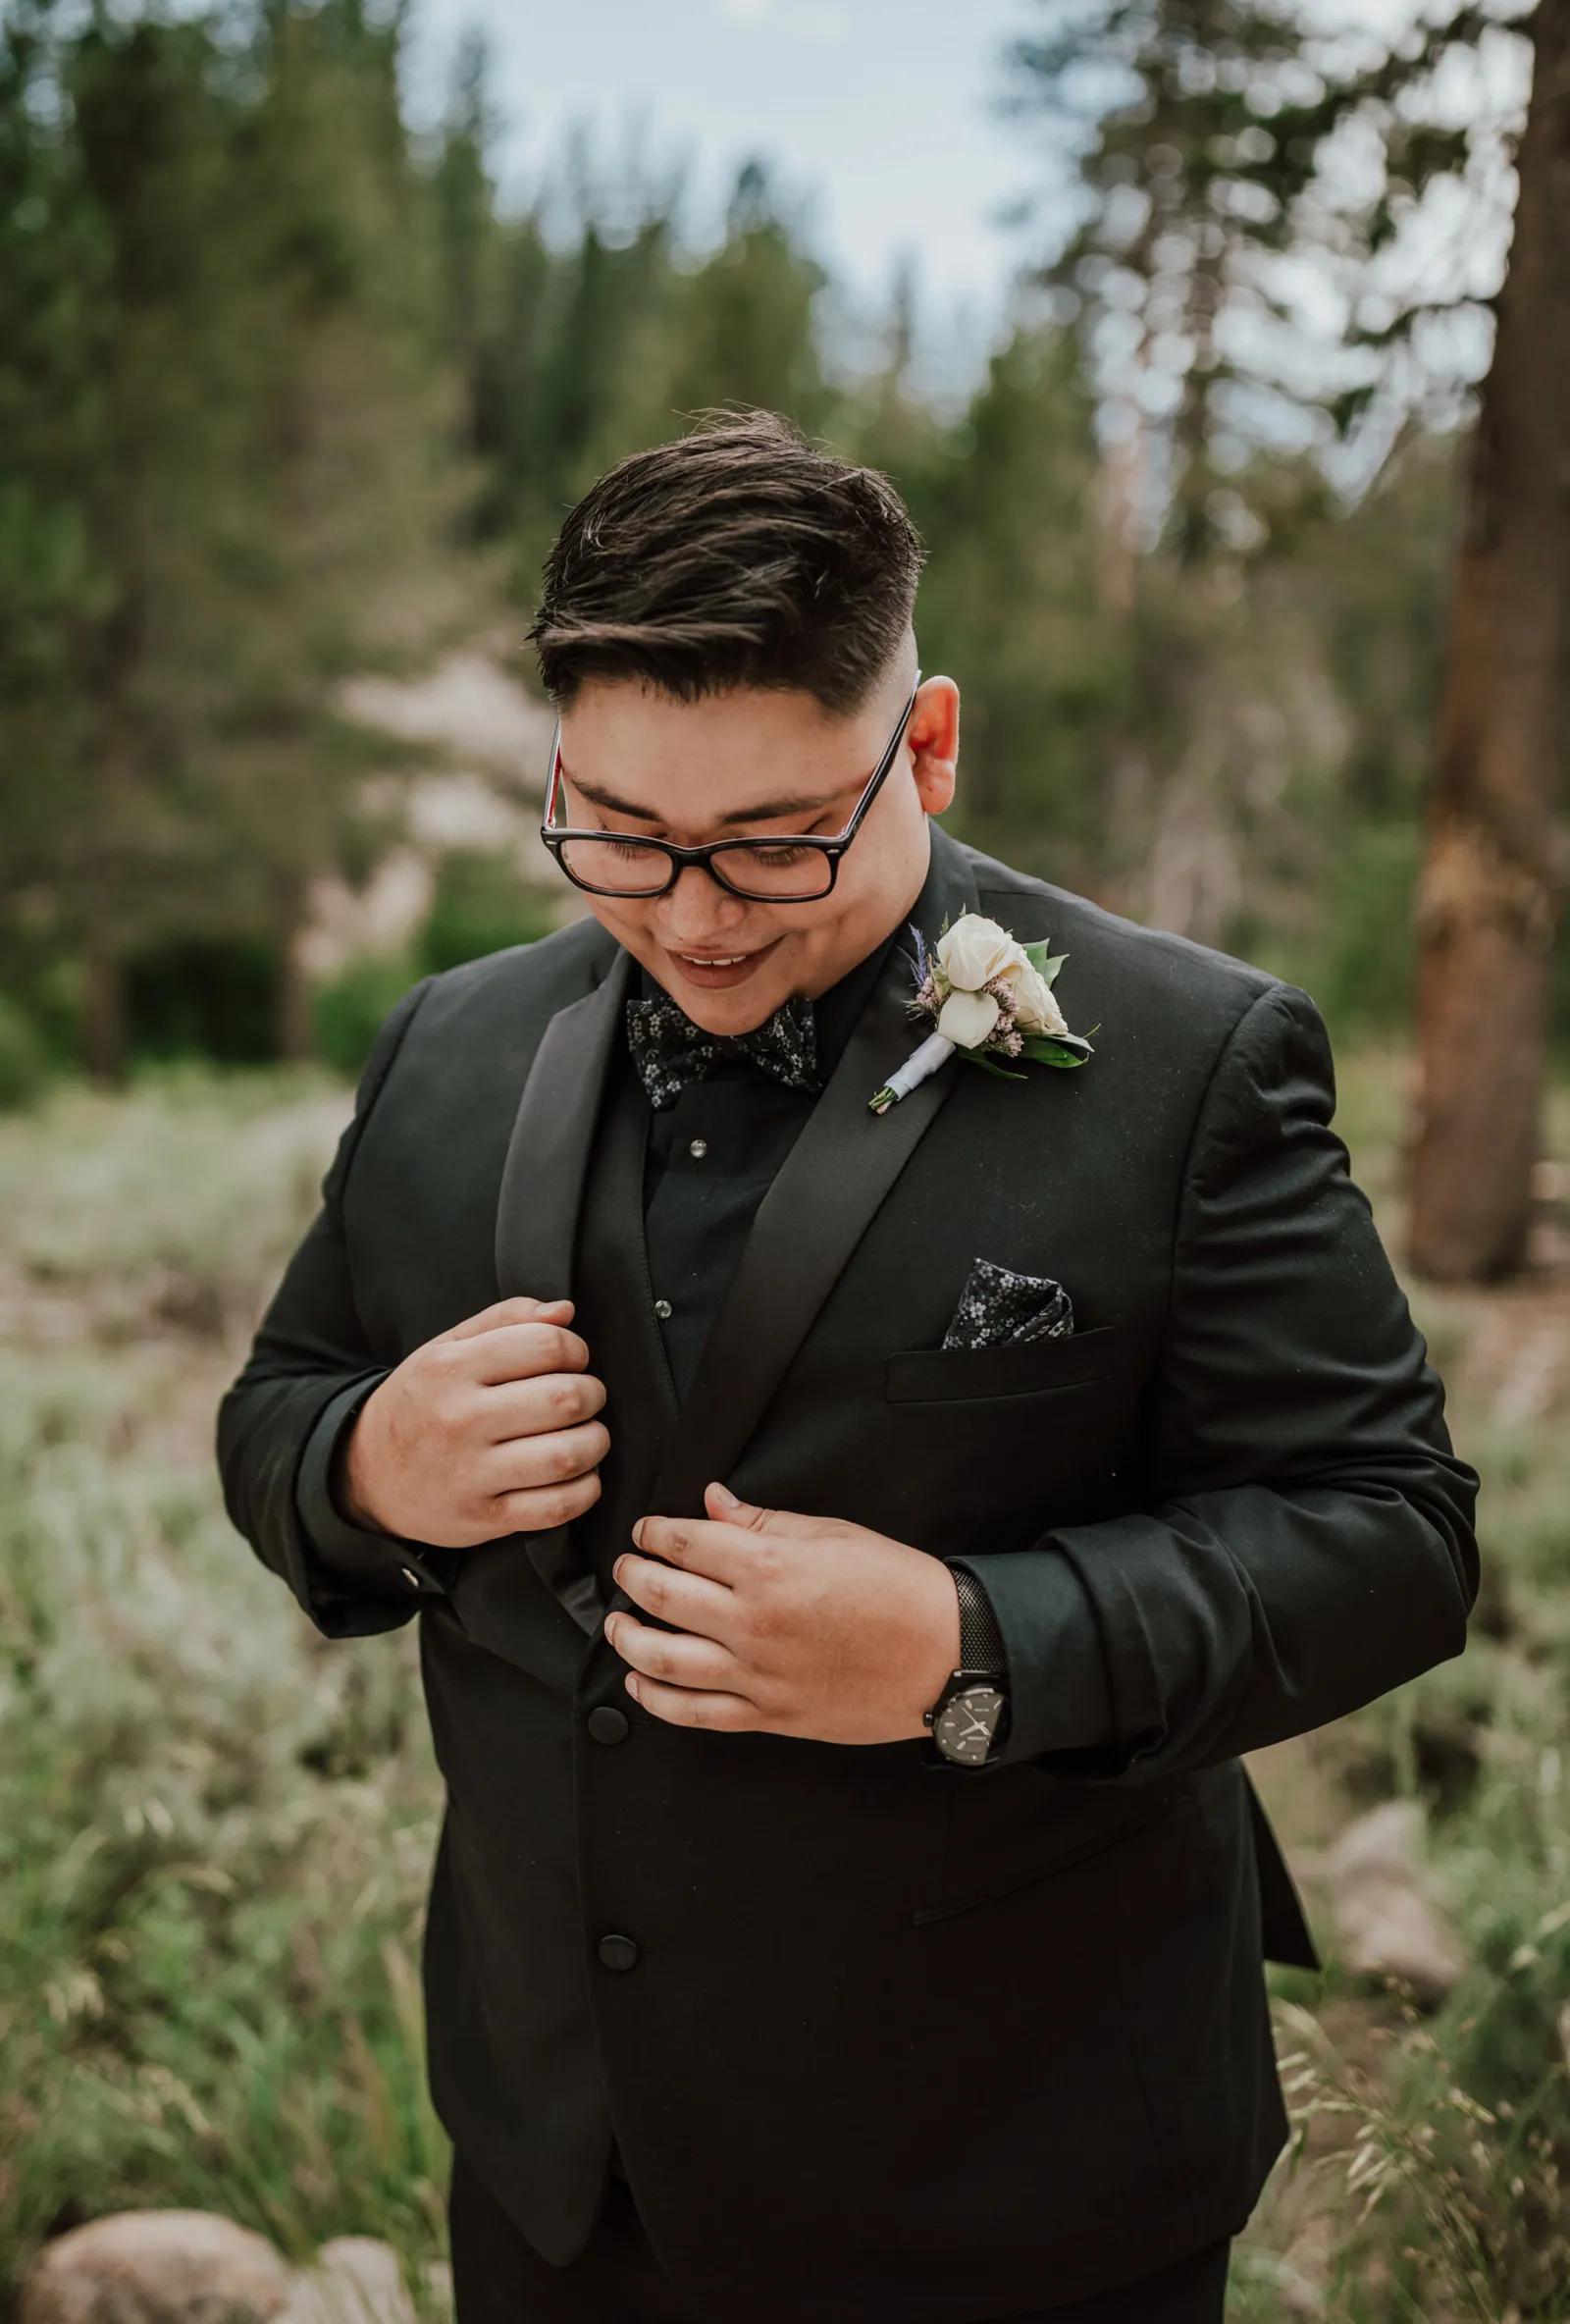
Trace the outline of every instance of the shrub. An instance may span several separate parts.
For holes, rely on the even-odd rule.
[[[0,1211],[20,1282],[49,1328],[0,1347],[0,2315],[38,2241],[88,2215],[147,2205],[212,2208],[262,2230],[299,2258],[330,2234],[372,2233],[393,2241],[415,2280],[440,2250],[446,2148],[425,2091],[416,1955],[441,1792],[421,1713],[414,1633],[324,1653],[308,1623],[227,1525],[209,1453],[210,1410],[243,1337],[197,1336],[165,1312],[168,1281],[223,1262],[231,1305],[252,1315],[295,1237],[343,1112],[342,1096],[295,1076],[209,1077],[110,1097],[69,1089],[30,1119],[0,1125]]]
[[[1323,970],[1314,983],[1315,994],[1334,1031],[1345,1034],[1401,1025],[1409,1015],[1414,960],[1413,899],[1421,850],[1421,832],[1414,823],[1367,824],[1348,835],[1333,878],[1334,903]]]
[[[314,1031],[317,1053],[333,1070],[352,1079],[359,1075],[382,1021],[419,974],[403,955],[366,955],[348,962],[338,977],[318,987],[314,1007]]]
[[[551,921],[545,902],[523,882],[514,864],[506,856],[477,851],[453,851],[443,860],[430,913],[418,945],[420,972],[432,975],[520,943],[531,942],[550,932]]]
[[[277,947],[259,938],[178,936],[143,951],[128,964],[125,994],[130,1051],[137,1059],[206,1058],[224,1064],[264,1064],[277,1056],[277,1006],[280,967]]]
[[[40,1093],[49,1073],[44,1046],[31,1022],[17,1005],[0,994],[0,1111],[15,1109],[27,1104]]]
[[[409,955],[366,955],[348,962],[337,977],[319,987],[315,1005],[316,1051],[323,1061],[344,1076],[357,1077],[385,1016],[413,981],[549,933],[552,924],[547,903],[524,881],[507,856],[459,849],[443,858],[431,908]]]

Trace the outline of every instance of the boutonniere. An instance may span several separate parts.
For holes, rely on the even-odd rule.
[[[936,1028],[869,1102],[871,1111],[881,1115],[937,1071],[956,1052],[989,1073],[1015,1081],[1026,1078],[1011,1068],[1015,1060],[1062,1068],[1078,1067],[1093,1053],[1088,1039],[1071,1033],[1051,990],[1067,955],[1051,956],[1046,942],[1020,943],[995,922],[968,912],[947,928],[930,952],[915,928],[916,985],[911,1011]]]

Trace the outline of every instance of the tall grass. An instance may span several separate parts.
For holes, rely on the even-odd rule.
[[[196,2204],[245,2220],[298,2254],[339,2231],[383,2234],[416,2263],[439,2249],[445,2154],[425,2094],[415,1959],[438,1803],[409,1638],[328,1650],[226,1523],[211,1467],[211,1408],[275,1270],[304,1221],[344,1102],[326,1086],[180,1080],[113,1102],[65,1091],[35,1121],[0,1124],[0,1217],[6,1221],[0,1399],[0,2282],[14,2279],[38,2240],[79,2219],[128,2205]]]
[[[1347,1978],[1333,1954],[1322,1981],[1281,1979],[1280,2030],[1298,2131],[1290,2171],[1318,2182],[1319,2217],[1297,2190],[1277,2186],[1240,2256],[1232,2303],[1233,2324],[1278,2324],[1312,2313],[1332,2324],[1558,2324],[1570,2318],[1570,1240],[1562,1221],[1528,1277],[1495,1293],[1415,1291],[1414,1310],[1450,1388],[1452,1432],[1485,1480],[1479,1518],[1485,1581],[1467,1654],[1297,1747],[1343,1816],[1390,1794],[1420,1800],[1427,1814],[1429,1885],[1460,1937],[1468,1968],[1443,2006],[1425,2018],[1401,1992]],[[1400,1056],[1368,1052],[1343,1066],[1341,1125],[1391,1248],[1399,1249],[1399,1148],[1407,1070]],[[1314,2301],[1302,2302],[1272,2271],[1293,2230],[1320,2258]],[[1550,1151],[1570,1154],[1570,1091],[1556,1089],[1549,1109]]]

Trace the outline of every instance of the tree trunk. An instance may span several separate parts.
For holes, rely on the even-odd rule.
[[[90,1078],[115,1086],[124,1083],[127,1062],[124,982],[121,962],[109,948],[90,939],[82,961],[83,982],[79,1042],[82,1068]]]
[[[1536,52],[1533,97],[1518,159],[1519,188],[1509,276],[1498,300],[1496,347],[1479,417],[1453,598],[1446,689],[1419,899],[1419,1061],[1417,1130],[1410,1179],[1410,1257],[1416,1269],[1436,1281],[1488,1281],[1517,1268],[1526,1256],[1533,1166],[1538,1154],[1558,883],[1555,868],[1555,819],[1566,750],[1567,530],[1570,497],[1570,0],[1541,0],[1531,26]]]

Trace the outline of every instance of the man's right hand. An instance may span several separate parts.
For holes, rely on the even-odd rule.
[[[596,1416],[605,1403],[605,1388],[588,1371],[589,1347],[571,1329],[573,1304],[517,1297],[498,1302],[412,1351],[374,1392],[357,1417],[340,1466],[338,1492],[349,1521],[414,1542],[461,1549],[513,1532],[543,1532],[577,1517],[600,1498],[598,1467],[609,1447],[608,1431]]]

